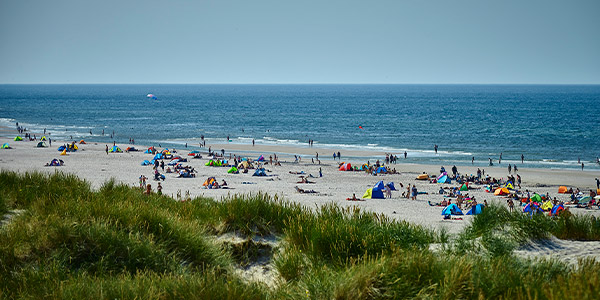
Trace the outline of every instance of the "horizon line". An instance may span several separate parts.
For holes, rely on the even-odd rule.
[[[313,83],[307,82],[305,83],[0,83],[0,85],[564,85],[600,85],[600,83],[332,83]]]

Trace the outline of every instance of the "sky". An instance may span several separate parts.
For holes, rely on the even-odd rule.
[[[312,83],[453,84],[457,83],[492,84],[600,84],[600,0],[363,0],[309,0],[297,1],[275,0],[159,0],[82,1],[78,0],[0,0],[0,84],[23,83],[278,83]]]

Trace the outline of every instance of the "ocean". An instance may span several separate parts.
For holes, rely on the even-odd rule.
[[[490,157],[496,166],[502,152],[502,167],[515,163],[520,167],[581,169],[578,159],[585,164],[585,170],[600,170],[596,160],[600,153],[600,85],[0,85],[0,126],[15,127],[16,122],[27,128],[42,131],[45,127],[54,139],[70,138],[109,143],[126,143],[131,137],[139,144],[181,147],[185,142],[194,147],[203,135],[208,143],[224,143],[228,135],[232,143],[250,144],[252,139],[261,144],[308,147],[308,139],[314,140],[314,146],[342,152],[347,149],[385,151],[402,157],[407,152],[406,162],[445,165],[470,165],[473,156],[476,165],[487,166]],[[148,93],[156,95],[157,99],[147,98]],[[438,153],[434,153],[434,145],[438,145]],[[520,164],[522,154],[526,164]]]

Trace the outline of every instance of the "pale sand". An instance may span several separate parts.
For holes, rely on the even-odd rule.
[[[204,159],[189,159],[187,150],[179,149],[178,154],[188,159],[187,165],[194,167],[198,172],[196,178],[175,178],[176,174],[165,174],[167,178],[162,184],[164,194],[175,196],[178,191],[189,191],[192,197],[201,196],[218,199],[229,194],[239,193],[244,194],[262,191],[272,195],[276,194],[288,200],[300,203],[311,208],[327,203],[335,203],[344,207],[355,205],[367,210],[384,214],[393,219],[400,219],[437,229],[444,227],[452,233],[459,232],[472,217],[464,215],[463,220],[443,221],[441,215],[442,208],[429,206],[426,201],[439,202],[443,198],[437,194],[440,185],[415,180],[415,176],[424,172],[437,175],[441,166],[408,164],[401,163],[389,165],[402,173],[394,175],[373,176],[362,172],[338,172],[338,161],[334,162],[329,149],[241,145],[212,145],[213,150],[223,148],[236,154],[251,151],[250,157],[256,159],[261,152],[267,160],[276,151],[283,166],[266,166],[268,177],[254,177],[252,169],[248,174],[227,174],[228,167],[208,167],[204,165],[208,160],[204,152]],[[138,186],[138,177],[145,174],[154,190],[157,185],[153,179],[153,167],[139,165],[144,160],[152,160],[152,155],[137,152],[105,154],[105,144],[93,143],[79,146],[81,150],[62,157],[56,148],[63,143],[54,142],[51,148],[35,148],[36,142],[30,141],[15,142],[7,138],[0,138],[0,144],[8,142],[13,149],[1,149],[0,154],[0,169],[17,171],[68,172],[88,181],[93,188],[98,188],[110,178],[129,185]],[[552,197],[566,201],[568,196],[556,193],[559,185],[578,187],[585,191],[596,187],[594,178],[600,176],[597,172],[568,170],[518,169],[523,179],[523,189],[544,193],[549,192]],[[358,197],[380,180],[394,182],[398,191],[394,191],[391,199],[372,199],[365,201],[345,201],[354,193]],[[430,195],[419,195],[417,202],[400,197],[407,184],[416,184],[419,191],[426,191]],[[231,189],[204,189],[201,184],[210,176],[215,176],[220,183],[224,178]],[[475,196],[480,204],[484,200],[505,202],[504,198],[495,196],[482,190],[470,190],[469,194]],[[319,166],[323,172],[323,178],[309,178],[316,184],[298,184],[299,176],[288,173],[303,171],[318,177]],[[343,151],[341,160],[353,163],[364,163],[364,161],[356,161],[352,157],[377,154],[357,151]],[[503,167],[485,168],[486,173],[498,178],[507,175],[507,170]],[[64,159],[65,167],[43,167],[54,158]],[[459,166],[459,173],[476,173],[477,167]],[[296,192],[295,186],[305,189],[313,189],[320,194],[301,194]],[[576,213],[587,213],[600,216],[600,210],[571,209]],[[304,155],[301,163],[294,163],[293,155],[280,153],[296,153]],[[319,152],[321,165],[310,163],[315,152]],[[123,150],[131,145],[119,144]],[[146,150],[144,146],[136,145],[139,150]],[[445,165],[447,171],[453,166]],[[248,181],[254,184],[241,184]],[[403,190],[400,183],[406,185]]]

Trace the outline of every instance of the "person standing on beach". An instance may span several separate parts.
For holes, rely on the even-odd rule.
[[[521,157],[522,165],[524,162],[524,156],[522,153]]]
[[[474,163],[474,157],[472,157],[472,166]]]
[[[597,189],[600,189],[600,180],[597,178],[595,178],[597,187]]]
[[[159,181],[157,188],[157,193],[158,195],[162,195],[162,188],[164,187],[162,187],[160,182]]]
[[[319,171],[319,177],[322,177],[322,170],[320,166]]]
[[[435,143],[434,148],[435,154],[439,153],[438,152],[438,145],[436,144]]]
[[[106,145],[105,150],[105,151],[108,156],[108,145]]]
[[[51,138],[49,138],[49,144],[51,147],[51,142],[52,142]]]
[[[511,174],[512,168],[510,163],[508,166],[508,173]]]
[[[339,151],[338,150],[337,155],[339,160],[341,161],[341,155]]]
[[[334,161],[336,158],[336,154],[334,151],[333,156]]]
[[[417,200],[418,191],[415,184],[414,186],[413,184],[412,191],[412,200]]]
[[[407,157],[407,153],[405,150],[404,155],[405,160]]]
[[[582,172],[584,168],[584,163],[582,161],[581,166]]]
[[[253,148],[255,145],[255,140],[253,137],[252,142]]]

